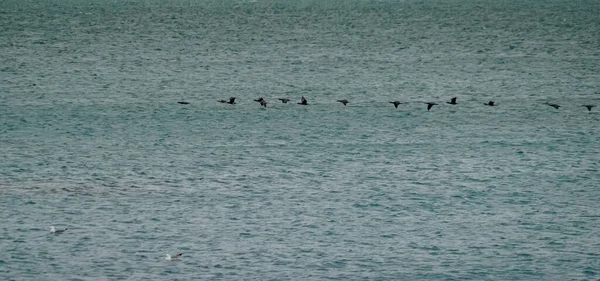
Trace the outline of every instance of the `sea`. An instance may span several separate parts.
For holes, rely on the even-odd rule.
[[[600,0],[11,0],[0,0],[0,280],[600,280]],[[267,103],[265,107],[254,101],[262,96]],[[235,104],[216,102],[235,97]],[[309,104],[298,104],[303,96]]]

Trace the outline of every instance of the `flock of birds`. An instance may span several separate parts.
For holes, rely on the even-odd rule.
[[[167,254],[166,255],[165,259],[169,261],[178,260],[182,257],[183,253],[178,253],[173,255]],[[67,231],[67,228],[61,229],[57,229],[53,226],[50,227],[50,233],[61,234]],[[223,103],[232,104],[236,104],[236,97],[230,97],[229,100],[217,100],[218,102]],[[267,101],[262,97],[253,100],[259,102],[262,107],[267,107]],[[308,105],[308,102],[306,98],[302,96],[300,101],[296,104],[304,105]],[[429,110],[434,106],[439,104],[430,102],[424,102],[427,106],[427,110]],[[446,104],[457,105],[457,97],[452,97],[448,103]],[[558,110],[561,106],[557,104],[547,102],[546,104]],[[388,103],[393,104],[395,108],[404,103],[397,101],[392,101]],[[493,101],[489,101],[483,105],[490,106],[496,106],[497,104]],[[346,99],[336,101],[341,103],[345,106],[350,102]],[[287,103],[291,100],[287,98],[277,98],[283,103]],[[588,105],[583,105],[583,107],[586,107],[590,112],[595,105]],[[190,104],[189,102],[185,101],[179,101],[178,104]]]
[[[220,103],[232,104],[236,104],[236,97],[230,97],[228,100],[220,99],[216,101]],[[259,102],[262,107],[267,107],[267,101],[262,97],[253,100]],[[300,101],[296,104],[305,105],[309,105],[307,100],[303,95]],[[429,102],[424,102],[427,106],[427,110],[431,110],[432,106],[438,105],[437,103]],[[448,103],[446,104],[457,105],[457,97],[452,97]],[[547,102],[546,104],[558,110],[561,106],[557,104]],[[393,104],[396,109],[398,106],[404,103],[397,101],[390,101],[389,103]],[[489,106],[498,106],[493,100],[483,104]],[[346,99],[336,101],[341,103],[345,106],[350,102]],[[291,100],[287,98],[277,98],[283,103],[287,103]],[[590,111],[596,106],[588,104],[589,105],[582,105]],[[189,102],[185,101],[179,101],[178,104],[190,104]]]
[[[180,259],[182,257],[183,253],[176,253],[178,254],[170,255],[171,254],[166,254],[165,260],[172,261],[176,261]],[[61,234],[67,231],[68,230],[67,228],[61,229],[57,229],[53,226],[50,226],[50,232],[56,234]]]

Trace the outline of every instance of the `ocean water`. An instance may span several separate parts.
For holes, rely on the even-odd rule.
[[[0,9],[0,280],[600,280],[600,107],[600,1],[432,0],[219,1],[215,0],[3,0]],[[179,261],[165,261],[165,254],[184,253]],[[238,97],[235,105],[216,103],[231,96]],[[269,102],[265,109],[252,100],[260,96]],[[50,226],[69,229],[61,234],[49,233]],[[303,95],[310,105],[296,105]],[[424,102],[438,103],[429,112]],[[284,97],[292,99],[287,105],[276,100]],[[457,96],[457,106],[445,103]],[[389,101],[404,102],[396,109]],[[483,106],[492,99],[498,106]],[[347,107],[337,99],[349,99]],[[546,102],[562,105],[557,110]],[[586,104],[599,106],[587,111]]]

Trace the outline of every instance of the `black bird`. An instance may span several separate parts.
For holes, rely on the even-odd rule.
[[[403,104],[401,102],[397,101],[394,101],[389,103],[391,103],[396,107],[394,108],[398,108],[398,105]]]
[[[596,106],[594,105],[582,105],[588,109],[588,111],[591,111],[592,108]]]
[[[235,101],[236,97],[231,97],[230,96],[229,101],[223,100],[216,100],[221,103],[235,104]]]
[[[282,103],[286,103],[290,100],[289,99],[285,98],[279,98],[278,100],[282,101]]]
[[[261,106],[266,107],[267,103],[264,99],[264,98],[261,97],[258,99],[253,100],[259,102]]]
[[[484,103],[484,105],[491,106],[495,106],[495,102],[491,101],[487,102],[489,103]]]
[[[446,102],[449,104],[456,105],[457,104],[456,99],[457,101],[457,97],[453,97],[450,102]]]
[[[555,108],[555,109],[559,109],[561,107],[559,105],[551,103],[546,102],[546,104]]]
[[[438,105],[435,103],[430,102],[426,102],[424,103],[428,105],[427,110],[429,111],[434,105]]]
[[[297,103],[303,105],[308,105],[307,101],[302,95],[301,102]]]
[[[345,99],[343,100],[338,100],[336,101],[340,102],[346,106],[348,102],[349,101]]]
[[[186,105],[191,103],[184,101],[180,101],[177,103],[185,105]]]

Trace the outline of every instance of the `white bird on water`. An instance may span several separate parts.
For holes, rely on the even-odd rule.
[[[53,233],[62,233],[66,231],[67,229],[68,228],[62,229],[58,229],[58,230],[54,228],[56,227],[52,226],[50,228],[50,232]]]
[[[170,261],[173,260],[177,260],[184,254],[180,253],[177,253],[179,254],[175,254],[174,256],[169,255],[171,254],[166,254],[166,258],[165,259]]]

